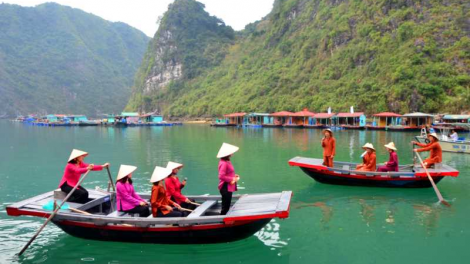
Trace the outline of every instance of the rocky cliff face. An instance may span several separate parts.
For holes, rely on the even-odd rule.
[[[177,45],[170,30],[166,28],[166,30],[159,32],[158,36],[155,40],[153,53],[152,55],[153,65],[147,77],[146,77],[144,86],[142,91],[144,95],[150,95],[152,92],[157,91],[170,84],[170,82],[179,80],[183,77],[182,68],[182,63],[177,56]]]
[[[136,76],[132,96],[127,109],[146,111],[161,110],[166,102],[158,100],[159,94],[171,92],[177,89],[178,83],[198,76],[208,69],[220,64],[227,51],[227,47],[232,44],[235,37],[234,31],[219,19],[208,14],[204,9],[204,5],[194,0],[175,0],[175,2],[169,5],[169,9],[161,19],[159,29],[150,43],[142,64]]]

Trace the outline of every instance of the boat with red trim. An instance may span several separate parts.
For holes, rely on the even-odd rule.
[[[168,244],[217,243],[235,241],[252,236],[274,218],[288,218],[292,191],[286,191],[278,193],[234,195],[232,205],[227,215],[220,215],[221,207],[221,197],[207,195],[187,197],[201,204],[186,217],[169,217],[165,218],[139,217],[114,210],[115,200],[115,192],[89,190],[91,200],[84,204],[66,202],[68,207],[60,210],[51,220],[54,224],[70,235],[81,238],[94,240]],[[49,217],[52,211],[44,209],[47,204],[64,198],[66,194],[58,190],[54,190],[8,206],[6,210],[9,216],[22,216]],[[138,194],[143,198],[148,200],[151,196],[148,194]]]
[[[330,168],[323,165],[323,159],[296,157],[288,161],[290,166],[297,166],[304,172],[318,182],[330,184],[341,185],[380,187],[418,188],[423,188],[432,187],[424,169],[418,165],[399,166],[399,172],[373,172],[359,171],[355,170],[357,163],[343,162],[334,161],[334,167]],[[436,184],[444,178],[448,176],[455,177],[459,176],[459,171],[445,164],[436,164],[435,168],[427,169]]]

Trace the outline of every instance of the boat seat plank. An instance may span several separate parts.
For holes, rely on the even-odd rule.
[[[107,217],[132,217],[132,215],[125,212],[117,211],[117,210],[107,215]]]
[[[206,201],[195,209],[195,210],[188,215],[187,218],[196,218],[200,217],[211,207],[218,202],[215,200],[209,200],[211,201]]]
[[[77,209],[85,211],[89,209],[99,205],[107,202],[110,201],[110,196],[105,196],[98,198],[88,202],[82,205],[78,208]]]

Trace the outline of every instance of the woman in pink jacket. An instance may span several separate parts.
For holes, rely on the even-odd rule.
[[[138,168],[134,166],[125,165],[121,165],[119,171],[117,178],[116,189],[116,196],[117,210],[123,212],[134,214],[139,214],[140,217],[149,217],[150,213],[148,202],[143,199],[136,193],[132,184],[132,173]]]
[[[231,204],[232,196],[233,192],[237,191],[237,183],[240,179],[239,175],[235,174],[234,168],[230,160],[231,156],[240,149],[235,146],[225,143],[224,142],[218,153],[217,158],[220,159],[218,167],[219,176],[219,183],[218,188],[222,197],[222,206],[221,215],[226,215],[230,208]]]
[[[68,163],[65,168],[63,176],[59,184],[60,189],[67,194],[71,192],[73,188],[77,185],[80,179],[81,174],[85,174],[88,170],[99,171],[104,168],[109,166],[109,163],[105,163],[104,165],[98,165],[88,164],[82,161],[89,154],[86,152],[75,149],[74,148],[69,158]],[[78,186],[77,188],[68,200],[70,202],[81,203],[85,203],[89,201],[89,195],[87,190],[81,186]]]

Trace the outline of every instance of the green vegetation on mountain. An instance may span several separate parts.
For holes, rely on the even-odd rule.
[[[299,110],[306,107],[314,111],[325,111],[329,105],[336,111],[345,111],[353,104],[357,109],[372,113],[382,111],[408,112],[412,111],[435,112],[458,112],[470,109],[470,30],[468,2],[463,0],[423,0],[419,1],[381,0],[276,0],[271,13],[262,20],[247,26],[244,31],[238,33],[234,43],[219,41],[220,37],[210,39],[214,43],[221,43],[214,52],[200,52],[209,44],[201,37],[182,34],[183,40],[194,45],[185,47],[184,52],[190,54],[195,53],[199,60],[203,60],[215,54],[225,57],[219,62],[201,65],[189,64],[182,71],[183,78],[172,78],[157,89],[142,85],[161,73],[157,71],[146,71],[154,60],[160,58],[158,51],[172,48],[160,42],[163,31],[168,33],[168,29],[160,28],[152,42],[161,44],[150,46],[136,80],[132,99],[128,105],[129,109],[159,109],[171,116],[211,116],[240,111],[258,111]],[[197,22],[208,18],[206,13],[199,12],[196,17],[192,13],[184,24],[175,24],[169,33],[178,34],[195,30],[217,31]],[[170,8],[161,24],[170,23],[174,12],[185,12]],[[175,3],[198,3],[192,0],[176,0]],[[177,57],[167,53],[169,61]]]
[[[113,23],[80,10],[51,3],[31,7],[24,7],[0,3],[0,114],[5,112],[11,115],[33,113],[72,113],[94,115],[110,112],[119,112],[124,108],[131,93],[130,89],[136,71],[142,60],[149,38],[140,31],[122,23]]]

